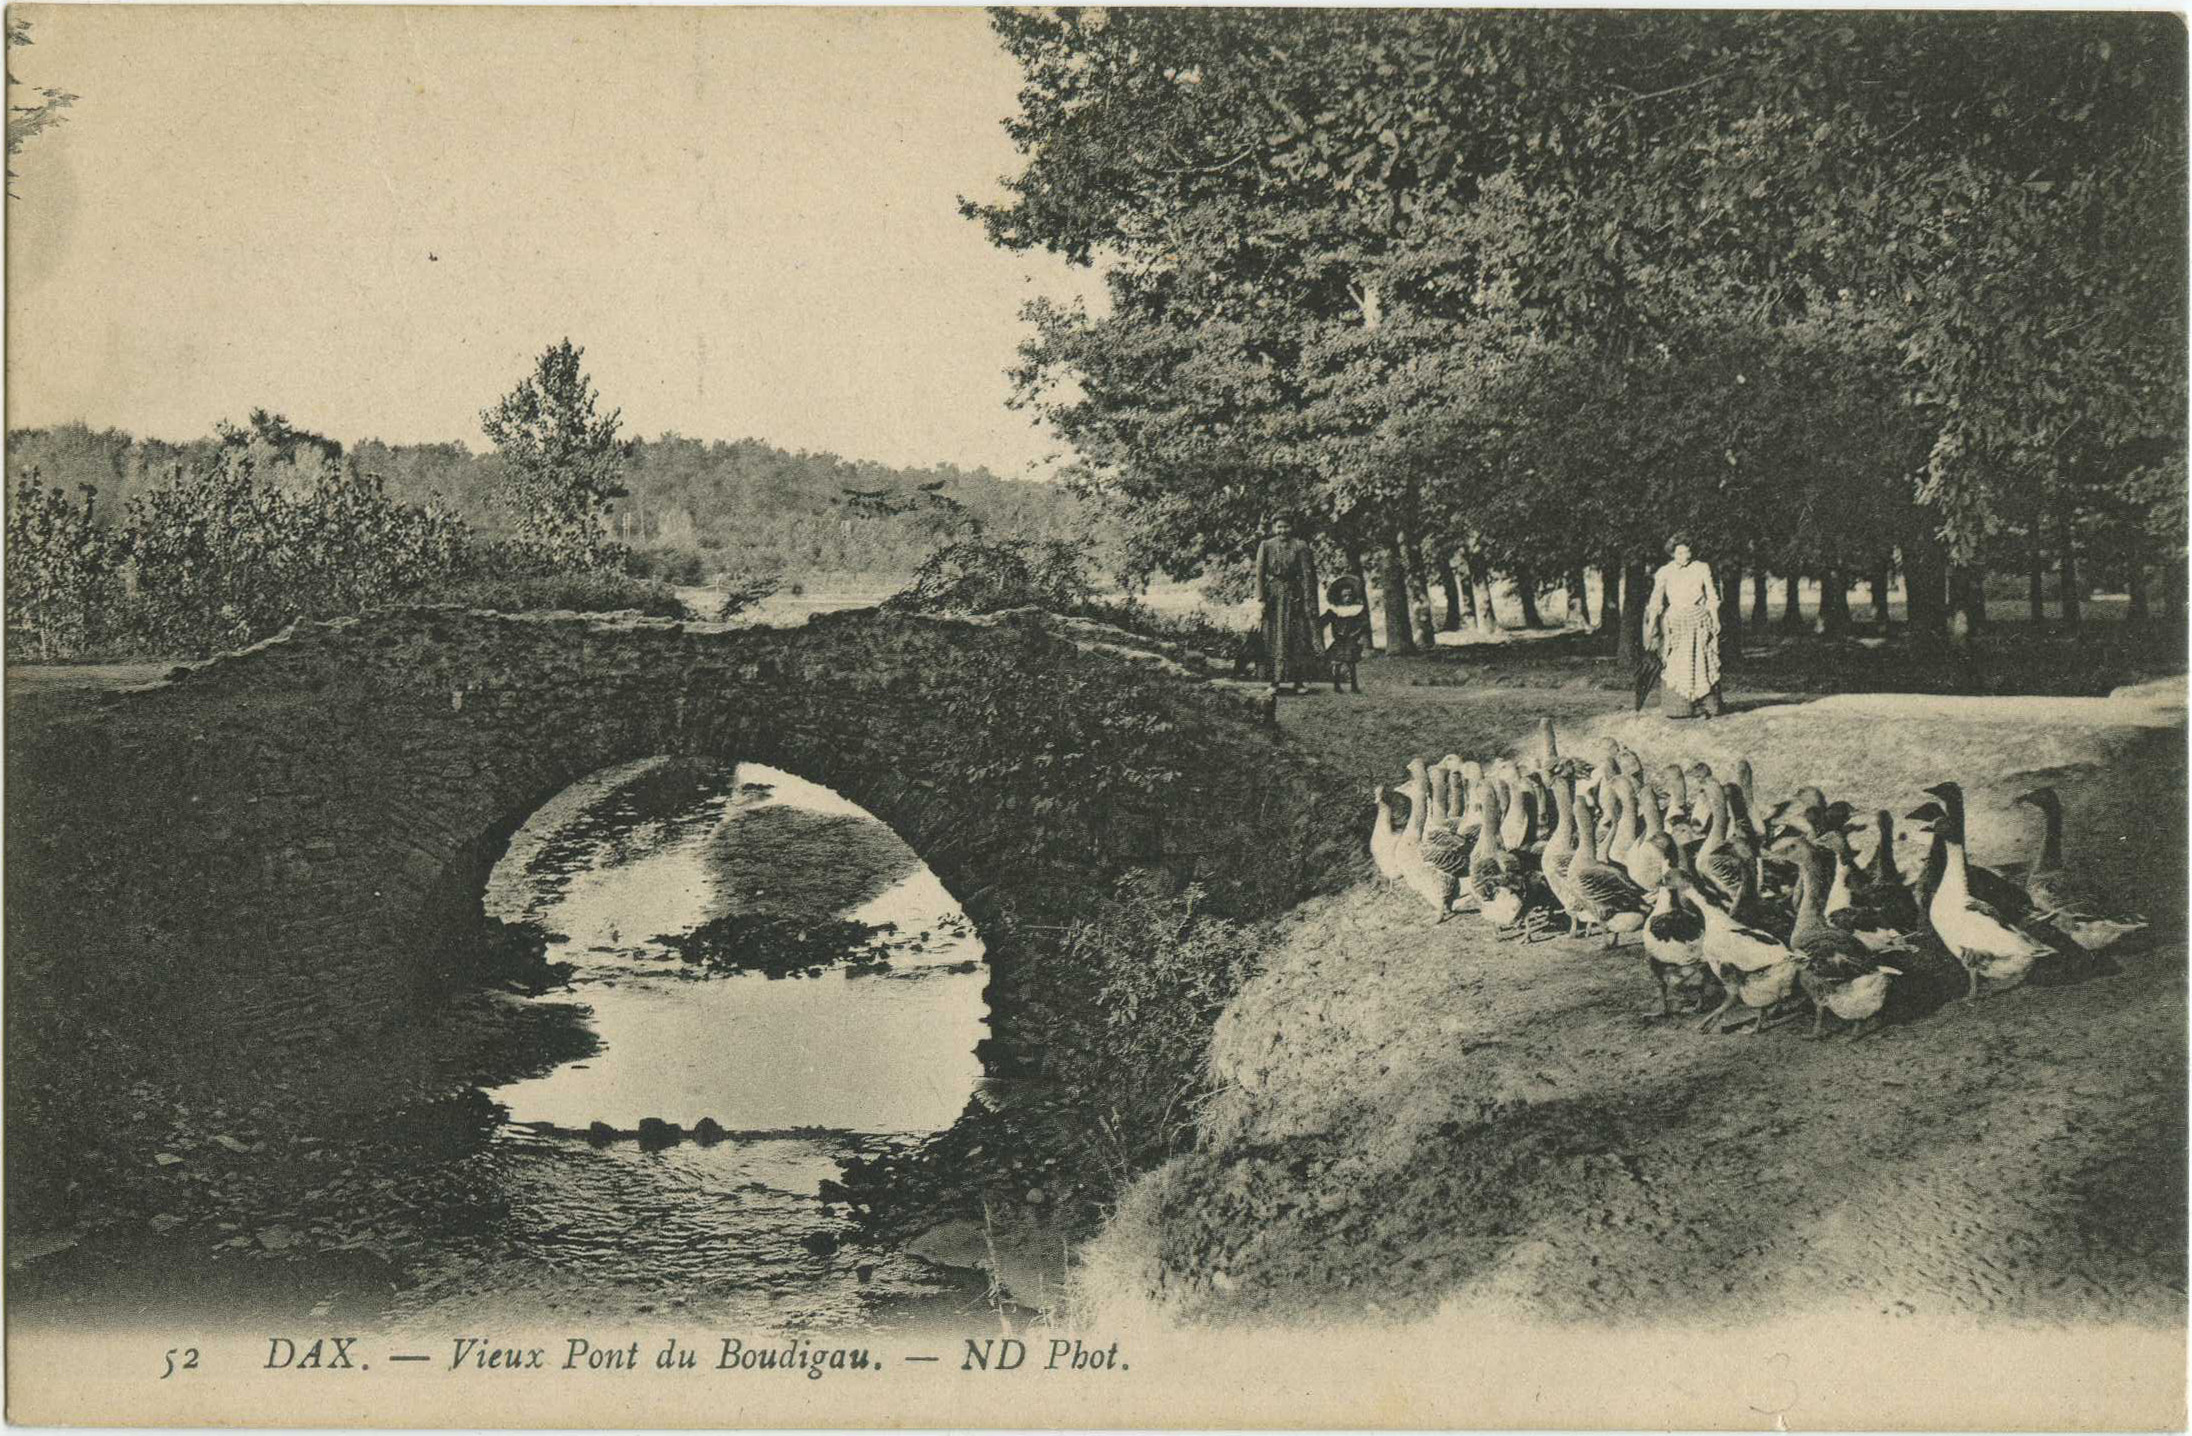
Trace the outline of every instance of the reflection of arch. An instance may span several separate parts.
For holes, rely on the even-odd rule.
[[[580,1001],[600,1048],[586,1062],[518,1076],[489,1093],[516,1123],[569,1136],[601,1135],[600,1126],[661,1144],[677,1133],[646,1126],[736,1134],[809,1128],[874,1134],[937,1131],[961,1117],[982,1079],[989,975],[981,941],[958,904],[896,834],[838,794],[777,770],[664,758],[616,766],[590,776],[529,817],[487,886],[487,911],[558,934],[548,956],[569,966],[571,984],[542,993],[547,1010]],[[838,947],[837,920],[897,923],[873,948]],[[727,801],[751,773],[767,774],[768,799],[740,805]],[[878,954],[888,965],[845,966],[841,959]],[[688,767],[697,783],[661,782]],[[695,805],[692,791],[717,795]],[[689,981],[704,972],[726,980]]]
[[[666,751],[769,764],[833,788],[889,825],[929,864],[984,933],[999,982],[1035,954],[1006,914],[1051,926],[1085,910],[1123,860],[1150,863],[1201,881],[1236,913],[1268,913],[1341,876],[1355,847],[1357,792],[1284,749],[1235,698],[1060,636],[1061,625],[1024,615],[978,623],[859,612],[820,617],[797,629],[726,629],[629,616],[505,615],[426,607],[311,625],[87,711],[11,710],[7,931],[11,975],[94,951],[137,983],[173,974],[169,942],[117,943],[115,931],[137,921],[185,942],[195,979],[162,991],[180,1019],[268,1038],[368,1030],[462,959],[444,937],[477,911],[485,875],[520,822],[573,781],[612,764]],[[1110,684],[1148,684],[1174,718],[1163,761],[1183,776],[1159,809],[1113,811],[1103,833],[1059,845],[1070,857],[1037,863],[1006,789],[938,782],[970,735],[935,716],[938,699],[1007,682],[1041,685],[1073,666]]]

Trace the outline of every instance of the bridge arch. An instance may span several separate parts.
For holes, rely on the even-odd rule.
[[[1030,613],[977,621],[862,612],[823,616],[797,629],[731,628],[621,615],[505,614],[431,606],[296,626],[280,637],[41,724],[9,749],[7,940],[18,981],[89,962],[78,975],[206,1030],[277,1045],[371,1032],[424,989],[461,978],[485,877],[519,823],[572,782],[613,764],[665,753],[764,763],[831,787],[899,832],[983,930],[998,981],[1042,955],[1029,934],[1084,912],[1126,865],[1154,866],[1206,885],[1223,907],[1246,917],[1274,911],[1347,874],[1355,845],[1346,785],[1258,723],[1252,708],[1110,632]],[[1032,822],[1025,772],[970,767],[965,757],[1077,692],[1133,694],[1141,761],[1170,776],[1163,790],[1060,805]]]

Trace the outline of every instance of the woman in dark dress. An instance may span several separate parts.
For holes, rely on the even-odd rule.
[[[1292,518],[1282,514],[1272,521],[1272,534],[1259,548],[1256,561],[1256,586],[1274,695],[1284,686],[1297,694],[1322,675],[1318,631],[1318,586],[1313,551],[1308,541],[1296,536]]]

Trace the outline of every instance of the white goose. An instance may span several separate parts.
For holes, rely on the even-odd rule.
[[[1704,920],[1702,947],[1705,962],[1727,992],[1724,1002],[1700,1023],[1700,1031],[1718,1027],[1726,1011],[1739,1004],[1755,1009],[1758,1018],[1752,1033],[1762,1031],[1770,1008],[1788,999],[1795,989],[1799,968],[1794,954],[1771,934],[1736,921],[1730,912],[1689,878],[1680,868],[1673,868],[1664,879],[1696,905]]]
[[[2035,962],[2053,949],[2014,923],[1997,908],[1972,896],[1965,842],[1965,801],[1959,783],[1945,782],[1924,790],[1941,800],[1945,812],[1938,833],[1945,845],[1946,859],[1939,886],[1932,895],[1927,914],[1935,933],[1966,968],[1968,977],[1967,1001],[1978,998],[1983,978],[2003,990],[2023,982]]]

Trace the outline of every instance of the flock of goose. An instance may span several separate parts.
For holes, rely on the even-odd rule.
[[[1754,1015],[1753,1033],[1811,1004],[1815,1037],[1831,1012],[1856,1039],[1877,1024],[1893,980],[1927,952],[1955,958],[1967,976],[1965,999],[2018,985],[2049,955],[2084,959],[2147,925],[2135,916],[2103,916],[2104,903],[2064,865],[2062,807],[2051,786],[2021,795],[2045,817],[2044,837],[2022,884],[1970,861],[1966,851],[1964,794],[1954,781],[1925,789],[1931,801],[1906,816],[1932,835],[1923,871],[1906,881],[1896,860],[1895,818],[1880,809],[1869,824],[1815,787],[1804,787],[1760,811],[1748,759],[1723,779],[1704,763],[1670,764],[1649,775],[1633,750],[1605,739],[1592,762],[1561,756],[1551,719],[1542,719],[1531,759],[1410,761],[1407,824],[1397,830],[1387,788],[1378,786],[1370,849],[1381,878],[1419,896],[1444,921],[1454,913],[1476,912],[1505,937],[1536,941],[1563,931],[1602,934],[1608,946],[1639,933],[1645,962],[1660,991],[1659,1017],[1673,1016],[1672,990],[1696,994],[1707,1030],[1721,1027],[1738,1006]],[[1876,836],[1862,858],[1854,842],[1868,825]]]

